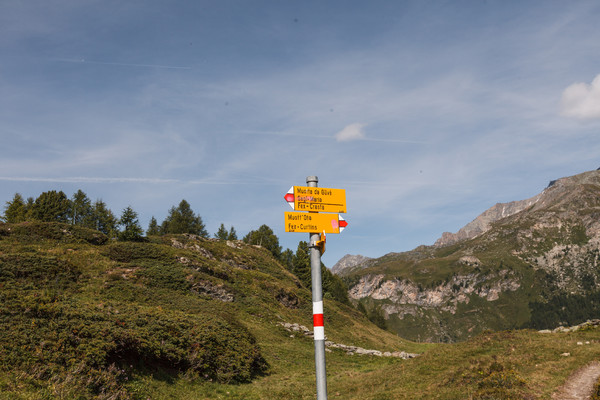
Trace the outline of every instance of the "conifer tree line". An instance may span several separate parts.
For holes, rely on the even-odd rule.
[[[92,202],[83,190],[77,190],[70,199],[63,191],[53,190],[41,193],[36,199],[30,197],[25,200],[20,193],[16,193],[11,201],[6,202],[4,213],[0,220],[9,223],[17,223],[33,221],[66,223],[97,230],[112,238],[123,241],[139,241],[144,239],[144,230],[140,225],[137,212],[130,206],[126,207],[118,219],[101,199]],[[311,269],[308,243],[301,240],[295,253],[290,249],[283,251],[278,238],[269,226],[263,225],[256,230],[252,230],[242,239],[245,243],[264,247],[291,272],[296,275],[302,284],[309,289],[311,288]],[[153,215],[145,235],[150,236],[170,234],[192,234],[206,238],[210,238],[200,215],[195,213],[188,202],[183,198],[178,205],[170,207],[167,217],[160,225]],[[321,267],[324,296],[349,304],[346,286],[340,278],[333,274],[322,263]],[[222,223],[213,238],[224,240],[238,240],[237,233],[233,226],[228,229]]]
[[[97,230],[112,238],[132,241],[139,240],[143,237],[144,231],[139,222],[138,215],[131,206],[126,207],[118,218],[102,199],[92,202],[84,191],[79,190],[70,198],[62,191],[51,190],[41,194],[35,199],[31,197],[25,200],[20,193],[16,193],[11,201],[6,202],[4,214],[0,219],[7,223],[17,223],[30,221],[53,222],[67,223]],[[189,203],[182,199],[178,206],[172,206],[165,219],[160,226],[152,216],[146,235],[157,235],[187,233],[193,234],[207,238],[209,236],[201,217],[193,212]],[[231,237],[235,236],[235,229],[231,227]]]

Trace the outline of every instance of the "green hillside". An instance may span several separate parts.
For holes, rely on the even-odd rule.
[[[0,332],[0,391],[10,398],[153,398],[156,390],[184,389],[207,383],[238,385],[260,380],[282,379],[293,370],[310,387],[314,371],[311,339],[298,334],[294,337],[279,324],[286,322],[312,327],[312,305],[310,292],[264,248],[237,241],[206,239],[192,235],[168,235],[152,237],[144,242],[114,242],[98,231],[60,223],[28,222],[19,224],[0,224],[0,318],[3,328]],[[362,314],[351,307],[325,298],[326,333],[329,339],[339,343],[384,351],[419,352],[423,348],[373,326]],[[298,389],[281,387],[282,397],[294,396]],[[220,386],[209,386],[201,390],[214,391]]]

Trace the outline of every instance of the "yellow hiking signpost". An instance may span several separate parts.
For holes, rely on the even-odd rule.
[[[346,197],[344,189],[319,188],[317,176],[309,176],[306,180],[307,186],[292,186],[283,198],[297,212],[285,212],[285,232],[294,232],[309,233],[309,242],[311,265],[311,277],[313,308],[313,321],[314,335],[317,400],[327,400],[327,392],[325,358],[325,343],[321,265],[321,256],[325,251],[326,233],[339,233],[349,224],[338,213],[346,213]]]

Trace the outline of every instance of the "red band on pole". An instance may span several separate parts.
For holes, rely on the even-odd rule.
[[[324,325],[324,318],[323,314],[313,314],[313,325],[316,327],[323,327]]]

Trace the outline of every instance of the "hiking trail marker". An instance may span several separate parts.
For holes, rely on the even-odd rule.
[[[320,188],[316,187],[300,186],[292,186],[289,191],[285,194],[284,198],[292,208],[296,211],[323,212],[338,213],[346,213],[346,198],[345,189]]]
[[[326,233],[340,233],[348,224],[338,213],[346,213],[346,198],[345,189],[319,188],[317,176],[310,176],[305,179],[308,186],[292,186],[284,196],[285,201],[297,212],[285,212],[285,231],[309,233],[309,242],[311,266],[311,273],[313,312],[317,400],[327,400],[327,391],[325,357],[325,343],[321,265],[321,256],[325,251]]]
[[[317,232],[332,233],[336,234],[341,233],[348,224],[343,218],[343,217],[337,214],[319,213],[287,212],[285,212],[285,232],[295,232],[310,233]]]

